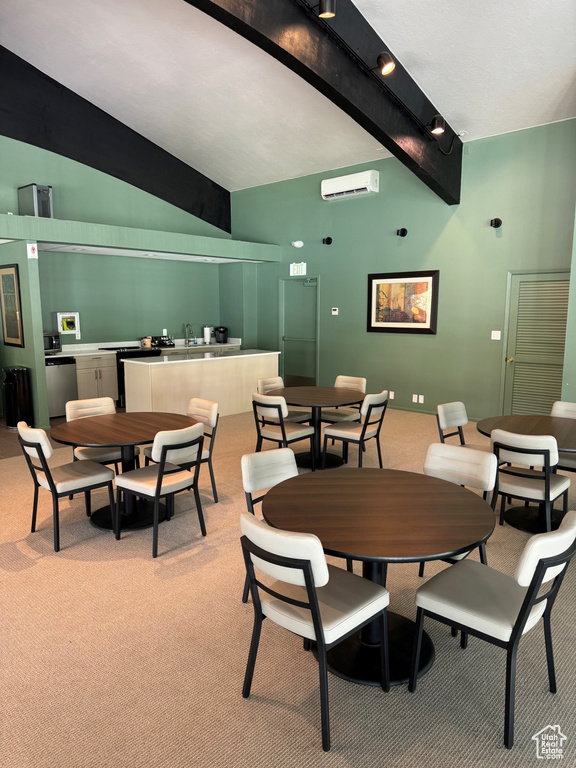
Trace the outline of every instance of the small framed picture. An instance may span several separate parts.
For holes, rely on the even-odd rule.
[[[367,332],[373,332],[436,334],[439,279],[439,270],[417,272],[403,272],[372,274],[368,275],[368,307]]]
[[[5,345],[19,347],[25,347],[24,343],[21,312],[21,306],[18,265],[13,264],[0,267],[0,299],[3,333],[3,340]]]

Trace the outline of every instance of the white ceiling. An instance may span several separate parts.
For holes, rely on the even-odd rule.
[[[388,157],[382,146],[332,103],[281,64],[239,36],[181,0],[1,0],[0,5],[0,44],[231,191]],[[484,0],[478,4],[461,0],[398,0],[388,3],[377,0],[355,0],[357,6],[456,132],[466,132],[465,141],[576,117],[576,1],[536,2],[532,0]]]

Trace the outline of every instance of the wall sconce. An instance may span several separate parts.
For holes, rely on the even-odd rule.
[[[378,55],[377,60],[377,67],[381,74],[385,76],[391,73],[395,68],[395,62],[392,56],[388,51],[384,51]]]
[[[333,241],[332,237],[325,237],[327,238],[323,238],[322,243],[325,245],[331,245]]]
[[[299,248],[303,247],[304,243],[303,241],[299,240],[294,240],[296,241],[291,241],[291,246],[296,247],[294,248]]]
[[[408,230],[405,228],[401,228],[396,231],[396,235],[400,237],[404,237],[408,234]]]
[[[319,5],[318,17],[322,18],[331,18],[335,17],[336,13],[336,0],[320,0]]]
[[[502,220],[499,218],[495,218],[490,220],[490,225],[491,227],[496,229],[501,227],[502,225]]]

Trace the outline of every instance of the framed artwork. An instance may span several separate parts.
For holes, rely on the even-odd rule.
[[[0,299],[3,333],[3,340],[5,345],[19,347],[24,347],[24,342],[22,325],[20,291],[18,267],[17,264],[0,266]]]
[[[436,334],[439,278],[439,269],[430,271],[385,273],[368,275],[368,307],[367,332],[373,332]]]

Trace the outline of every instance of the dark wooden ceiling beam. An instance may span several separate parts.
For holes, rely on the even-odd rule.
[[[373,136],[441,198],[450,205],[460,203],[462,143],[449,126],[438,142],[424,127],[439,113],[401,64],[397,63],[394,72],[385,78],[374,75],[378,53],[389,49],[364,18],[350,0],[338,0],[336,18],[325,21],[319,19],[306,0],[185,0],[190,4],[213,17],[267,52],[304,79],[337,105]]]

